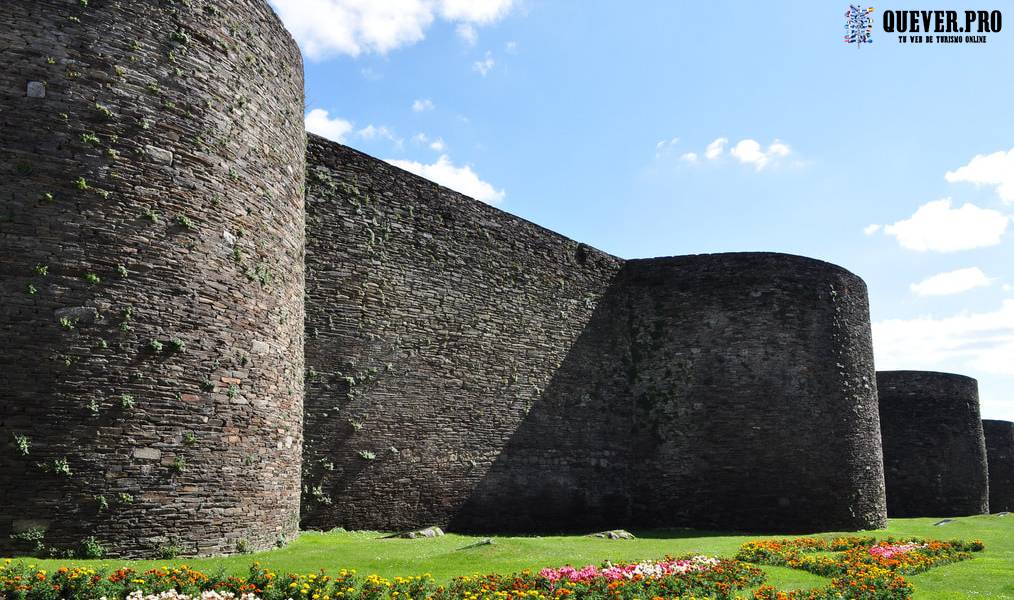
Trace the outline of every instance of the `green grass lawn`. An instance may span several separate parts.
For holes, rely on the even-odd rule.
[[[376,532],[306,532],[286,548],[255,554],[222,558],[181,559],[172,561],[74,560],[48,560],[26,559],[46,570],[68,563],[116,568],[125,565],[138,569],[167,564],[184,564],[209,572],[222,568],[231,573],[243,573],[253,559],[279,572],[310,572],[351,567],[363,575],[373,573],[388,577],[429,573],[440,581],[464,574],[513,571],[548,566],[598,564],[605,560],[622,561],[654,558],[691,552],[732,557],[741,543],[764,536],[683,530],[635,531],[637,540],[611,540],[574,536],[522,537],[494,537],[494,544],[462,549],[482,538],[454,534],[432,539],[384,539]],[[888,529],[869,533],[879,536],[918,537],[938,539],[984,540],[986,548],[971,560],[938,568],[907,578],[915,585],[917,599],[971,598],[982,599],[1014,598],[1014,515],[961,517],[944,526],[932,526],[939,518],[892,519]],[[764,567],[770,584],[785,589],[817,587],[828,584],[828,580],[788,568]]]

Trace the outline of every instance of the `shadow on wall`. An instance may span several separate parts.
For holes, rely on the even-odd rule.
[[[884,524],[884,493],[864,285],[853,275],[826,263],[791,256],[761,253],[710,255],[628,261],[613,281],[549,385],[449,525],[450,529],[480,532],[550,532],[686,526],[788,532],[879,527]]]

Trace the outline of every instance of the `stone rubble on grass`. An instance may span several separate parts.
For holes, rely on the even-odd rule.
[[[416,530],[404,532],[388,537],[394,537],[406,539],[429,538],[433,538],[443,536],[445,535],[442,529],[437,526],[432,526]]]
[[[617,529],[615,530],[610,530],[591,534],[587,537],[595,537],[609,539],[635,539],[635,536],[626,530]]]

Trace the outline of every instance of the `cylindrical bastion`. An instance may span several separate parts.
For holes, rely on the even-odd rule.
[[[893,517],[943,517],[988,513],[986,450],[980,413],[977,380],[962,375],[921,371],[881,371],[877,375],[888,507],[888,514]]]
[[[618,282],[627,312],[635,452],[630,461],[634,525],[670,525],[792,532],[876,528],[886,525],[883,477],[867,288],[861,278],[835,265],[804,257],[771,253],[729,253],[627,261]]]
[[[1014,422],[999,420],[982,420],[987,456],[988,470],[989,508],[993,513],[1014,511]]]
[[[305,150],[302,65],[298,48],[264,0],[136,1],[3,0],[0,9],[0,329],[0,554],[90,549],[122,556],[227,553],[275,546],[298,534],[303,376],[303,181]]]

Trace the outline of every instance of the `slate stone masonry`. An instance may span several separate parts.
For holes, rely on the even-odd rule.
[[[877,374],[888,511],[891,517],[938,517],[983,514],[989,512],[986,453],[976,380],[962,375],[921,371],[882,371]]]
[[[1014,422],[999,420],[982,420],[987,457],[989,497],[989,510],[994,513],[1014,511]]]
[[[340,145],[310,136],[307,182],[307,382],[303,517],[304,526],[394,529],[435,523],[469,531],[577,531],[626,526],[696,526],[790,531],[873,528],[885,525],[883,474],[866,287],[858,277],[825,262],[778,254],[727,254],[621,261]]]
[[[77,549],[84,538],[95,537],[109,553],[124,556],[225,553],[276,546],[297,535],[302,428],[303,365],[304,137],[302,65],[299,50],[264,0],[166,2],[155,0],[6,0],[0,3],[0,242],[0,472],[0,554],[22,553],[32,548],[9,535],[44,529],[44,545],[62,552]]]

